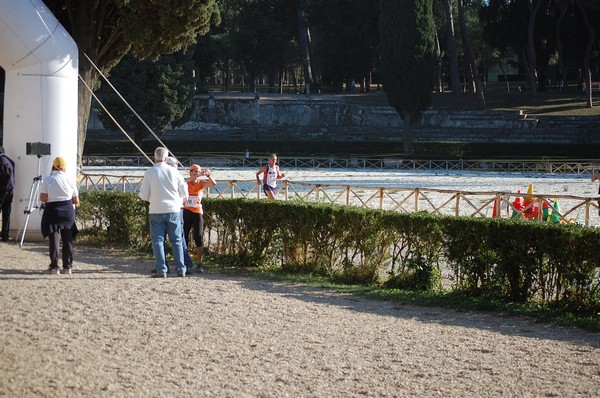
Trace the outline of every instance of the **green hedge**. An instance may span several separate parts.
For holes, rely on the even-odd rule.
[[[138,198],[137,193],[120,192],[80,191],[80,197],[81,203],[77,210],[77,219],[82,228],[81,235],[88,243],[113,246],[142,251],[151,251],[152,246],[149,234],[149,227],[147,214],[148,204]]]
[[[426,290],[443,289],[510,302],[537,302],[580,313],[600,313],[600,230],[581,226],[485,218],[439,216],[426,213],[400,213],[314,203],[237,199],[205,199],[205,244],[210,254],[220,263],[241,266],[269,266],[292,272],[315,273],[350,282],[377,283],[385,287]],[[151,251],[147,220],[147,205],[133,193],[109,192],[82,192],[78,218],[83,227],[83,234],[101,243]]]
[[[205,225],[211,252],[228,258],[238,265],[271,265],[285,270],[326,274],[345,281],[379,283],[385,286],[409,289],[451,289],[465,294],[521,303],[534,301],[578,312],[599,312],[600,305],[600,230],[578,226],[515,220],[440,216],[423,213],[405,214],[343,206],[334,206],[314,203],[235,199],[231,200],[206,200]]]

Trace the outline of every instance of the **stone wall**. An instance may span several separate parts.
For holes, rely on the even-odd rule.
[[[200,135],[205,139],[224,140],[242,140],[263,139],[286,140],[367,141],[397,140],[402,137],[403,121],[391,106],[372,106],[354,103],[341,95],[316,95],[309,97],[301,95],[260,95],[239,93],[234,95],[222,94],[197,96],[189,122],[180,128],[166,131],[165,137],[182,140],[195,139]],[[548,143],[584,145],[600,145],[600,117],[532,116],[519,111],[473,110],[429,110],[424,112],[422,120],[415,125],[414,141],[427,142],[506,143]],[[89,130],[93,138],[110,138],[121,134],[104,130],[94,110],[90,116]]]
[[[228,96],[222,94],[218,96],[200,96],[196,98],[194,117],[197,121],[232,126],[245,130],[263,131],[262,136],[282,137],[287,136],[292,139],[367,140],[396,139],[402,135],[403,123],[397,112],[391,106],[372,106],[349,102],[345,96],[313,96],[309,97],[271,96],[267,97],[243,96]],[[430,142],[509,143],[532,143],[591,144],[600,145],[600,117],[532,116],[519,111],[481,110],[437,110],[425,110],[422,119],[415,126],[414,140]]]
[[[193,117],[195,121],[236,126],[285,127],[332,127],[339,126],[400,128],[404,125],[401,119],[395,110],[391,107],[371,106],[352,104],[342,100],[303,97],[298,99],[278,98],[218,97],[200,96],[195,99],[195,107]]]
[[[374,106],[350,103],[339,97],[303,97],[299,98],[279,97],[262,98],[258,97],[216,96],[196,96],[194,113],[192,119],[196,121],[234,126],[283,127],[354,127],[403,129],[403,122],[396,110],[390,106]],[[424,113],[418,127],[479,128],[530,128],[535,126],[536,119],[528,117],[519,111],[453,111],[429,110]]]

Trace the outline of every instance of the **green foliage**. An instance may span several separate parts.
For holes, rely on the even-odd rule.
[[[151,250],[147,212],[148,207],[147,202],[140,201],[136,193],[88,191],[80,191],[81,204],[77,211],[77,220],[82,226],[82,238],[88,243],[102,245],[111,245],[141,251]]]
[[[111,72],[111,83],[155,133],[162,134],[168,126],[176,127],[188,116],[193,104],[194,86],[192,77],[193,73],[193,66],[189,55],[179,53],[172,55],[165,55],[154,61],[139,61],[130,56],[125,57]],[[123,102],[120,96],[115,93],[109,85],[102,85],[98,94],[103,98],[103,102],[117,122],[128,132],[134,134],[135,141],[139,143],[145,136],[151,134],[143,124]],[[115,130],[119,130],[103,109],[99,115],[100,119],[105,126],[110,126]]]
[[[157,59],[160,55],[173,53],[186,48],[196,41],[197,36],[206,34],[210,27],[220,23],[220,12],[215,0],[100,0],[96,1],[84,0],[76,2],[60,0],[43,0],[48,7],[71,34],[78,45],[100,68],[107,72],[119,62],[124,55],[130,52],[139,59]],[[90,66],[86,63],[86,69]]]
[[[214,0],[122,0],[114,2],[118,4],[117,11],[119,18],[117,26],[122,29],[124,39],[131,44],[131,53],[140,59],[150,58],[156,59],[163,54],[169,54],[183,49],[196,41],[197,36],[206,34],[211,25],[218,25],[220,21],[219,10]]]
[[[289,22],[294,20],[294,8],[291,2],[279,0],[254,0],[239,3],[238,7],[240,18],[235,19],[235,25],[231,27],[230,33],[236,59],[245,69],[249,74],[251,88],[254,88],[255,80],[261,73],[268,75],[270,84],[274,85],[275,75],[291,65],[293,61],[297,61],[299,52],[296,45],[294,24]]]
[[[345,89],[350,90],[350,82],[353,78],[358,82],[367,77],[373,69],[377,56],[376,52],[378,37],[379,0],[309,0],[306,7],[307,17],[310,22],[311,35],[315,37],[315,53],[318,57],[322,75],[322,83],[330,84],[339,89],[344,81],[347,85]]]
[[[381,69],[384,89],[392,106],[400,113],[405,123],[409,125],[419,120],[422,111],[431,105],[434,73],[434,66],[437,58],[435,42],[435,29],[432,13],[432,0],[380,0],[380,11],[379,26]]]
[[[429,292],[452,291],[489,302],[528,304],[593,317],[600,313],[600,230],[572,225],[513,220],[439,216],[426,213],[399,213],[314,203],[237,199],[221,200],[205,198],[205,246],[220,263],[249,267],[260,267],[307,274],[328,276],[338,281],[378,285],[388,289],[397,288]],[[151,250],[147,221],[147,205],[132,193],[83,191],[77,217],[82,226],[82,233],[89,241],[147,251]]]
[[[592,314],[600,310],[600,281],[598,277],[600,254],[595,249],[600,239],[600,230],[556,224],[494,219],[438,216],[422,213],[405,214],[310,203],[240,200],[207,200],[205,206],[210,218],[209,233],[227,239],[236,238],[237,245],[225,245],[210,239],[211,250],[226,256],[240,258],[239,264],[254,265],[247,260],[259,259],[259,264],[269,263],[289,272],[298,272],[331,276],[338,280],[366,283],[374,282],[388,288],[427,290],[451,289],[475,297],[519,303],[534,302],[580,313]],[[220,226],[228,224],[231,214],[235,214],[238,227],[224,232]],[[256,228],[246,225],[251,219]]]

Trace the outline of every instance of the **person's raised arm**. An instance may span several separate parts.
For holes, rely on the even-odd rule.
[[[205,169],[203,172],[204,176],[208,179],[202,182],[202,187],[204,188],[208,188],[212,187],[216,185],[216,181],[214,179],[211,174],[210,169]]]

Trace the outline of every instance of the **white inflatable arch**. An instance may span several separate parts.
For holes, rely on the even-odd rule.
[[[41,0],[0,0],[0,65],[6,71],[4,106],[3,143],[6,154],[15,161],[16,185],[12,208],[10,236],[15,237],[24,224],[34,179],[38,173],[38,162],[41,176],[50,174],[52,162],[56,156],[63,156],[67,162],[67,173],[76,178],[77,152],[78,51],[75,42]],[[38,210],[30,212],[25,239],[29,241],[40,240],[42,236],[40,227],[41,215]],[[34,154],[27,155],[27,143],[50,143],[51,155],[38,157]]]

